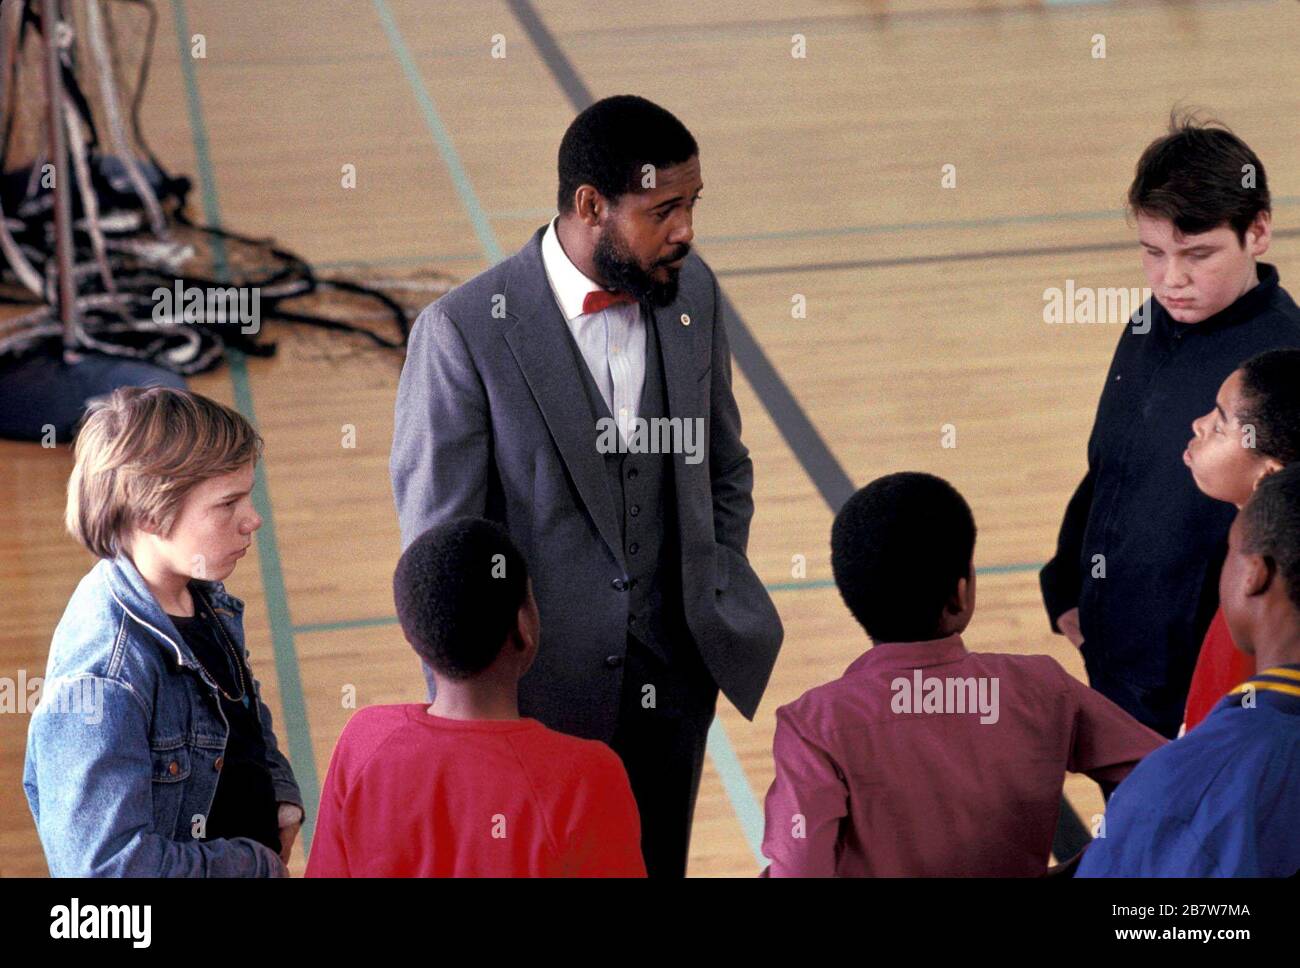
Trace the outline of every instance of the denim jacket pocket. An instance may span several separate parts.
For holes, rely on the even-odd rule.
[[[189,750],[181,743],[169,744],[161,746],[151,745],[151,752],[153,781],[161,783],[178,783],[189,777],[191,771]]]
[[[151,744],[152,780],[154,830],[168,837],[172,836],[182,807],[187,786],[185,782],[191,774],[191,751],[181,742],[159,744]]]

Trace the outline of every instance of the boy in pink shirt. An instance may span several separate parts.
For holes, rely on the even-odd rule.
[[[502,527],[485,520],[466,518],[435,526],[414,541],[399,560],[393,583],[398,615],[407,640],[433,672],[437,688],[434,703],[373,706],[356,712],[338,740],[322,792],[318,826],[308,861],[306,876],[645,876],[637,809],[622,762],[607,745],[554,732],[536,720],[518,716],[517,684],[534,659],[539,638],[539,618],[524,559]]]
[[[834,521],[831,539],[833,573],[844,601],[875,644],[837,679],[778,709],[774,743],[775,779],[767,794],[764,854],[771,859],[770,876],[1037,876],[1046,872],[1067,769],[1114,785],[1164,739],[1068,673],[1048,656],[969,653],[961,639],[975,606],[974,520],[964,499],[946,482],[929,474],[901,473],[880,478],[851,497]]]

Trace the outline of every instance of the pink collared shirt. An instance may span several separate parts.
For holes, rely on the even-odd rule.
[[[841,678],[809,690],[800,699],[778,709],[774,744],[775,778],[766,796],[764,853],[771,861],[770,876],[1038,876],[1047,869],[1066,770],[1113,782],[1121,781],[1141,758],[1165,740],[1070,674],[1049,656],[969,653],[958,635],[932,641],[875,645],[851,664]]]

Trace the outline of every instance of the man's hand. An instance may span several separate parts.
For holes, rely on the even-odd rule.
[[[281,802],[279,806],[279,834],[281,846],[280,859],[288,867],[293,846],[305,815],[303,809],[296,804]]]
[[[1083,637],[1080,629],[1078,608],[1074,607],[1065,612],[1057,618],[1057,625],[1061,631],[1077,649],[1083,644]]]

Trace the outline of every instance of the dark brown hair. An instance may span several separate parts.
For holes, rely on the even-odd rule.
[[[1153,141],[1140,157],[1127,199],[1130,212],[1168,219],[1182,234],[1198,234],[1228,224],[1244,244],[1246,231],[1260,212],[1272,211],[1265,169],[1253,150],[1221,123],[1211,120],[1202,121],[1193,113],[1181,113],[1176,109],[1171,115],[1169,133]]]

